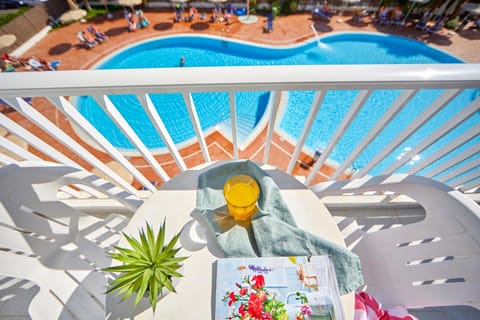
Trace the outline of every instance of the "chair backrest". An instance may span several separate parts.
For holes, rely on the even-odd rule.
[[[416,223],[366,234],[353,250],[360,256],[366,285],[366,290],[381,301],[387,307],[402,305],[409,308],[418,307],[464,305],[480,308],[480,207],[472,200],[460,192],[438,182],[424,177],[396,174],[395,175],[319,184],[311,188],[320,197],[331,195],[340,195],[344,193],[361,193],[373,191],[384,192],[390,191],[400,195],[406,195],[418,202],[424,209],[426,213],[425,219]]]
[[[79,31],[76,35],[80,42],[84,43],[85,41],[86,43],[86,39],[84,37],[83,32]]]
[[[105,319],[105,292],[107,281],[106,276],[99,270],[110,265],[110,259],[105,253],[118,241],[121,230],[126,226],[127,220],[125,216],[111,215],[104,219],[95,218],[71,207],[57,199],[57,191],[64,185],[85,185],[100,192],[121,203],[133,213],[143,201],[82,169],[57,164],[24,162],[0,167],[0,238],[0,275],[28,280],[39,286],[39,291],[29,305],[29,314],[34,319],[56,319],[60,318],[91,319]]]

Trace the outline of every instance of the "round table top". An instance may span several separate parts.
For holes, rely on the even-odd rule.
[[[148,199],[144,203],[132,217],[124,232],[131,235],[137,235],[139,230],[145,226],[147,222],[153,226],[156,232],[166,217],[166,239],[169,239],[185,227],[180,240],[183,249],[178,254],[190,257],[184,262],[183,271],[184,276],[176,286],[177,294],[169,293],[158,302],[155,314],[153,314],[147,300],[140,302],[132,315],[133,302],[128,300],[112,308],[108,306],[114,303],[118,303],[119,299],[111,295],[107,295],[107,309],[113,309],[114,314],[118,312],[121,316],[113,314],[113,319],[131,317],[135,314],[135,319],[213,319],[214,309],[214,281],[215,277],[214,264],[217,259],[224,257],[223,253],[216,243],[207,237],[207,243],[194,231],[203,230],[198,228],[187,228],[198,224],[195,219],[196,192],[198,176],[208,168],[197,170],[189,170],[178,175],[166,183]],[[298,227],[343,246],[346,246],[333,218],[328,210],[312,191],[293,177],[279,170],[264,166],[262,168],[271,176],[278,186],[283,198],[293,215]],[[353,319],[354,299],[354,294],[350,293],[341,297],[346,319]],[[129,247],[123,237],[119,244],[120,247]],[[186,234],[187,230],[191,233]]]

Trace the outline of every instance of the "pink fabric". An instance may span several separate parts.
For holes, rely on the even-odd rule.
[[[355,307],[354,320],[418,320],[418,319],[409,314],[405,308],[401,307],[397,307],[393,309],[387,310],[383,309],[380,303],[372,296],[365,292],[355,293]]]

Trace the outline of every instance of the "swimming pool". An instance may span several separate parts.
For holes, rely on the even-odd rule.
[[[145,42],[129,47],[100,63],[97,69],[148,68],[178,67],[181,55],[186,59],[185,67],[206,66],[226,66],[340,64],[389,64],[422,63],[463,63],[459,59],[415,41],[401,37],[367,33],[345,33],[322,37],[319,44],[314,40],[294,46],[274,48],[212,37],[184,35],[161,38]],[[305,145],[313,149],[322,149],[355,97],[356,92],[330,91],[327,96]],[[330,157],[340,163],[349,153],[349,147],[362,136],[366,124],[373,124],[400,92],[391,90],[377,90],[372,95]],[[195,136],[186,108],[180,93],[150,95],[174,142],[178,144]],[[149,149],[160,148],[164,145],[136,98],[129,95],[110,97]],[[229,105],[227,92],[192,94],[203,131],[219,124],[229,125]],[[270,96],[269,92],[236,92],[236,98],[240,138],[244,137],[256,127],[264,113]],[[441,90],[422,90],[380,136],[358,158],[355,165],[361,167],[378,149],[378,143],[384,144],[412,119],[411,115],[421,112],[417,105],[425,105],[440,94]],[[299,136],[313,98],[313,92],[291,92],[279,127],[294,139]],[[92,98],[80,98],[79,109],[117,148],[132,149],[130,143],[96,104]],[[480,94],[477,90],[469,90],[451,102],[448,107],[423,127],[417,140],[454,114],[459,108]],[[407,148],[415,142],[411,140],[400,148]]]

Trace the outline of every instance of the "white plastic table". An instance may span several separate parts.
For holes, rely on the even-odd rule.
[[[154,226],[156,232],[166,217],[166,239],[169,239],[185,227],[181,237],[182,248],[180,255],[190,257],[184,262],[183,271],[184,276],[176,285],[177,294],[169,293],[158,302],[154,315],[146,298],[133,312],[133,302],[128,300],[116,305],[119,299],[110,294],[107,298],[107,311],[114,310],[109,319],[213,319],[214,311],[214,264],[217,259],[222,257],[222,251],[217,248],[214,241],[207,240],[208,245],[197,235],[202,230],[191,216],[195,216],[196,192],[198,175],[205,170],[189,170],[175,177],[164,185],[148,199],[144,203],[134,215],[124,231],[128,234],[137,235],[140,228],[144,227],[147,222]],[[264,166],[262,168],[275,180],[286,203],[293,215],[299,227],[345,247],[344,242],[335,222],[328,210],[313,192],[293,177],[279,170]],[[341,297],[345,315],[348,320],[353,319],[354,303],[354,294],[350,293]],[[126,241],[122,239],[118,246],[128,247]]]

